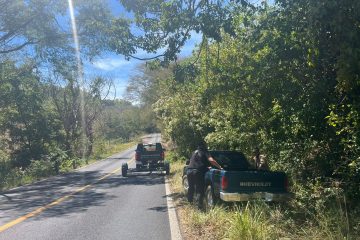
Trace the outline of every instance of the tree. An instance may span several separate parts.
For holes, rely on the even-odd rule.
[[[69,156],[88,157],[92,152],[94,141],[94,126],[95,122],[100,116],[100,114],[103,109],[103,99],[106,98],[108,92],[111,85],[110,81],[100,77],[96,77],[90,81],[88,88],[83,88],[72,78],[65,80],[66,86],[59,88],[57,83],[51,84],[51,94],[58,116],[62,123],[65,134],[65,148]]]
[[[73,47],[72,49],[73,39],[70,24],[66,24],[63,17],[67,17],[69,7],[67,1],[43,0],[34,0],[28,1],[16,0],[12,1],[0,0],[0,6],[2,10],[0,14],[0,54],[5,54],[23,50],[31,50],[32,54],[36,54],[36,56],[49,61],[57,56],[55,54],[64,55],[66,51],[71,51],[73,56]],[[104,49],[104,29],[109,28],[111,23],[111,16],[109,11],[105,5],[100,1],[95,0],[85,1],[76,1],[75,8],[78,14],[76,19],[79,26],[79,32],[78,34],[82,41],[82,49],[89,57],[99,53],[99,50]],[[67,22],[70,23],[70,17]]]
[[[229,33],[233,33],[231,26],[231,11],[232,5],[227,2],[216,0],[212,1],[206,0],[175,1],[157,0],[135,0],[119,0],[125,9],[135,17],[131,19],[118,17],[115,21],[111,31],[112,38],[110,48],[120,54],[125,55],[126,58],[134,58],[144,60],[149,60],[159,58],[165,63],[177,59],[177,55],[190,37],[195,32],[200,32],[206,37],[221,41],[221,29]],[[154,54],[154,57],[142,58],[135,55],[138,49],[142,49],[149,53]],[[165,48],[164,53],[157,53],[161,48]]]
[[[175,76],[167,81],[168,86],[162,85],[163,94],[156,104],[158,116],[162,119],[165,131],[178,145],[178,150],[184,154],[190,151],[195,136],[204,137],[212,148],[239,149],[249,154],[257,145],[265,152],[273,169],[281,169],[291,174],[293,180],[299,183],[308,183],[315,179],[322,184],[326,185],[328,181],[342,181],[346,183],[346,192],[350,199],[357,199],[359,179],[359,150],[358,97],[357,68],[353,64],[359,61],[357,53],[345,59],[342,57],[351,52],[357,52],[359,48],[357,39],[360,35],[357,25],[358,13],[354,11],[359,5],[351,1],[317,1],[277,1],[278,5],[257,7],[241,4],[234,7],[237,11],[232,13],[234,34],[221,33],[221,42],[209,41],[194,57],[199,56],[199,60],[193,65],[197,73],[194,78],[174,82]],[[342,25],[346,25],[346,31],[342,31]],[[309,188],[309,192],[318,190]]]
[[[144,63],[137,66],[134,74],[130,78],[126,90],[126,94],[125,98],[131,101],[137,102],[142,105],[146,105],[150,106],[157,101],[161,95],[161,82],[168,78],[172,76],[171,68],[157,69],[159,68],[153,69],[148,65]]]
[[[2,63],[2,76],[0,79],[0,108],[2,113],[0,119],[0,124],[1,134],[8,146],[15,165],[25,167],[29,165],[31,160],[38,160],[48,153],[48,147],[56,138],[54,133],[59,130],[59,126],[56,121],[51,121],[53,113],[45,109],[44,102],[45,95],[43,90],[43,86],[38,75],[33,73],[34,65],[31,61],[17,67],[14,61],[6,61]]]

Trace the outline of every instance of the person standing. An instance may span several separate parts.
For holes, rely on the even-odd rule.
[[[267,163],[266,156],[261,154],[260,155],[260,151],[258,147],[256,147],[254,151],[254,155],[253,159],[255,167],[257,170],[261,170],[268,171],[269,169],[269,167]]]
[[[208,170],[211,165],[219,169],[223,169],[209,153],[206,146],[205,142],[200,142],[197,149],[192,155],[187,169],[187,175],[189,187],[188,192],[188,201],[192,204],[195,190],[200,194],[199,199],[198,206],[200,210],[204,206],[202,205],[205,191],[205,174]]]
[[[254,163],[256,169],[258,169],[260,165],[260,152],[258,147],[256,147],[253,153],[254,155],[253,159]]]

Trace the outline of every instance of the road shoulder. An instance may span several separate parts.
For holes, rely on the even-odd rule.
[[[175,205],[174,204],[173,198],[171,197],[171,193],[169,181],[168,177],[165,177],[165,183],[166,195],[168,211],[169,219],[171,234],[171,239],[174,240],[182,240],[182,237],[180,229],[179,224],[178,218]]]

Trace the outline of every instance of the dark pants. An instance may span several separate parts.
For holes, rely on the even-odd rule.
[[[195,190],[199,195],[199,201],[198,203],[199,207],[202,207],[203,197],[204,199],[205,183],[205,173],[204,171],[200,171],[196,169],[188,169],[187,172],[188,183],[189,187],[188,192],[188,200],[191,204],[193,201]]]

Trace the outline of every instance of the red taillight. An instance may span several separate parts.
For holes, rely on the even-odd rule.
[[[286,191],[288,191],[289,185],[288,179],[289,178],[285,177],[284,186]]]
[[[222,176],[221,183],[221,187],[223,190],[227,188],[228,186],[228,180],[226,176]]]
[[[161,152],[160,157],[162,158],[160,159],[164,159],[165,155],[164,152]]]
[[[135,160],[138,161],[140,160],[140,153],[136,152],[135,155]]]

